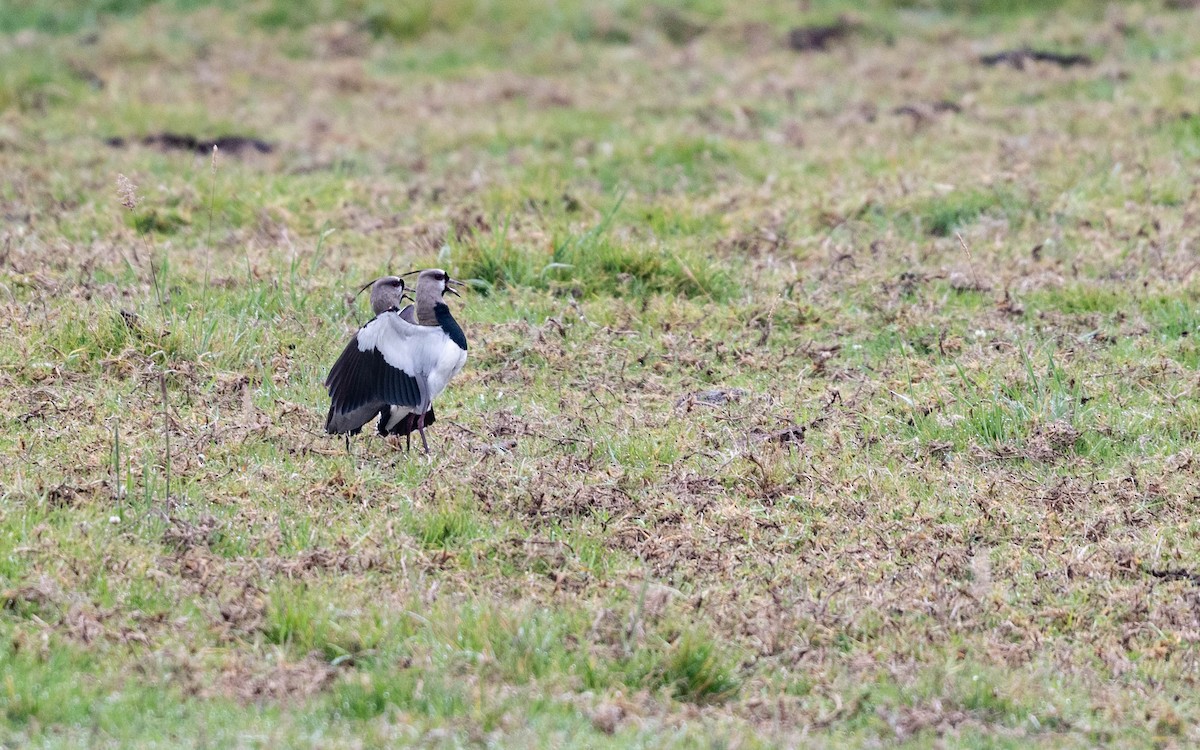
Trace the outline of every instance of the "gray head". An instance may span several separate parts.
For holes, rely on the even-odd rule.
[[[461,296],[454,286],[463,283],[453,279],[442,269],[427,269],[419,272],[416,285],[416,315],[418,323],[425,325],[437,325],[434,309],[435,304],[444,302],[443,295],[448,292],[457,296]]]
[[[370,300],[373,312],[376,316],[393,309],[400,309],[403,304],[405,292],[405,282],[399,276],[384,276],[362,287],[360,292],[369,287],[371,288]]]

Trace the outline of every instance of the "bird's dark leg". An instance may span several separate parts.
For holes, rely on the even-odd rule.
[[[411,451],[411,429],[406,435],[406,452]]]
[[[344,434],[345,441],[345,445],[347,452],[350,452],[351,448],[350,447],[349,433]]]
[[[421,413],[417,419],[417,426],[426,455],[430,453],[424,430],[425,413]]]

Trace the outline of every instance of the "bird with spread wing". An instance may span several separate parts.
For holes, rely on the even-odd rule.
[[[434,423],[433,401],[465,364],[468,346],[464,333],[444,300],[446,292],[460,297],[455,287],[462,284],[440,269],[428,269],[418,273],[414,304],[402,308],[407,293],[403,278],[390,275],[371,282],[371,301],[375,317],[359,329],[338,358],[325,381],[331,400],[325,430],[332,434],[356,434],[378,415],[380,435],[406,435],[410,443],[413,429],[419,433],[426,454],[429,450],[424,428]]]

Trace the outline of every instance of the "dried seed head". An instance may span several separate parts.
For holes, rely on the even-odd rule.
[[[118,196],[122,205],[132,211],[138,205],[137,187],[126,177],[122,174],[118,174],[116,183]]]
[[[211,171],[215,173],[217,165],[218,146],[214,143],[212,148],[211,165]]]

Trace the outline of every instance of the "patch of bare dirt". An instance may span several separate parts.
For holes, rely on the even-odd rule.
[[[1026,456],[1031,460],[1045,462],[1056,460],[1070,452],[1081,435],[1080,431],[1067,422],[1057,421],[1038,426],[1028,439],[1025,449]]]
[[[320,573],[361,574],[370,571],[390,572],[394,567],[386,556],[377,550],[370,550],[349,552],[323,548],[305,550],[293,556],[287,557],[275,555],[265,557],[258,561],[248,560],[246,562],[273,576],[282,576],[286,578],[301,578],[311,574]]]
[[[969,722],[978,723],[978,719],[970,712],[952,704],[936,699],[911,706],[904,706],[893,708],[879,707],[876,712],[879,717],[885,721],[895,734],[897,740],[903,742],[927,730],[932,730],[939,738]]]
[[[861,24],[845,16],[841,16],[835,22],[828,24],[819,24],[796,27],[790,30],[787,36],[787,44],[790,49],[801,52],[814,51],[826,51],[833,43],[846,40],[861,28]]]
[[[220,619],[216,624],[226,641],[232,641],[256,634],[260,631],[267,615],[267,607],[266,594],[256,582],[244,579],[239,581],[229,581],[230,585],[223,588],[228,594],[218,592],[214,594],[218,602],[217,609]]]
[[[36,581],[5,591],[0,597],[4,609],[13,610],[20,608],[27,608],[37,611],[60,607],[65,600],[64,594],[58,583],[46,575],[41,575]]]
[[[296,662],[282,662],[267,666],[238,663],[226,668],[217,680],[216,693],[231,696],[245,703],[254,703],[301,700],[316,694],[333,683],[338,670],[323,660],[310,656]]]
[[[609,735],[614,734],[626,716],[626,710],[621,704],[610,702],[604,702],[591,711],[589,715],[593,725],[598,730]]]
[[[147,631],[161,630],[164,620],[161,616],[149,616],[138,611],[127,612],[118,607],[104,608],[98,607],[81,595],[65,591],[58,583],[46,576],[42,576],[35,582],[1,594],[0,599],[4,609],[23,612],[41,626],[73,641],[86,645],[101,641],[144,644],[150,641]]]
[[[310,697],[329,687],[337,677],[338,669],[314,654],[293,661],[281,657],[274,661],[236,654],[224,665],[214,665],[204,656],[179,650],[174,652],[156,652],[147,654],[135,668],[149,679],[159,679],[178,686],[185,694],[202,698],[231,698],[244,704],[295,703]]]
[[[194,521],[177,516],[167,516],[168,527],[164,531],[162,538],[163,545],[183,553],[195,547],[209,548],[218,538],[222,530],[222,525],[216,518],[206,514]]]
[[[156,147],[166,151],[187,151],[202,155],[211,155],[215,147],[221,155],[240,155],[253,153],[268,154],[276,150],[276,145],[261,139],[240,135],[226,135],[213,138],[204,138],[189,134],[165,131],[142,137],[137,141],[143,145]],[[125,147],[129,142],[123,137],[111,137],[106,140],[107,145],[116,148]]]
[[[1094,64],[1093,59],[1087,55],[1075,53],[1061,53],[1027,47],[1021,47],[984,55],[979,58],[980,63],[986,66],[996,66],[1002,64],[1006,64],[1018,70],[1024,70],[1030,62],[1042,62],[1052,64],[1064,68],[1079,67],[1086,67]]]

